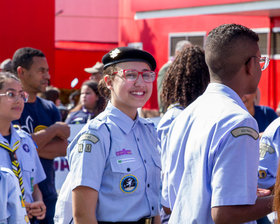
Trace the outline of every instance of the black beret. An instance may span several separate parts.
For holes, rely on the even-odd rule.
[[[109,66],[119,63],[123,62],[136,61],[146,62],[154,72],[156,66],[156,62],[153,56],[149,53],[145,51],[129,47],[119,47],[112,50],[103,56],[102,61],[104,65],[104,69],[105,69]]]

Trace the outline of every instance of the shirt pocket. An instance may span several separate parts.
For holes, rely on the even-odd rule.
[[[122,173],[124,174],[133,173],[136,171],[141,167],[141,163],[134,158],[135,157],[119,158],[114,157],[110,159],[111,168],[113,173]]]
[[[23,162],[22,165],[22,173],[24,181],[24,185],[26,189],[27,190],[32,193],[33,193],[34,181],[34,167],[30,164],[32,164],[32,161],[29,160],[25,160],[24,164]]]
[[[152,157],[152,167],[150,167],[151,173],[154,176],[150,177],[154,180],[155,180],[156,185],[156,189],[159,191],[160,191],[161,181],[161,162],[159,154],[153,154]]]
[[[154,164],[156,167],[157,168],[161,170],[161,159],[159,154],[155,154],[153,155],[152,156],[152,160]]]
[[[145,185],[144,183],[145,179],[144,178],[145,170],[143,169],[143,165],[140,161],[133,157],[122,157],[118,158],[114,157],[110,159],[111,169],[111,173],[110,182],[115,186],[113,187],[117,188],[115,192],[117,192],[121,197],[125,192],[126,196],[131,195],[129,196],[142,194]]]

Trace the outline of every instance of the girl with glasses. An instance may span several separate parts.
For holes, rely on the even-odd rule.
[[[155,74],[156,62],[152,55],[144,51],[126,47],[121,47],[112,50],[103,57],[102,61],[104,65],[104,78],[99,84],[100,93],[109,100],[108,104],[105,110],[86,125],[68,147],[68,158],[70,166],[70,171],[61,190],[56,208],[55,223],[123,223],[140,223],[151,222],[153,217],[158,217],[159,209],[160,177],[160,158],[157,148],[157,139],[154,125],[149,121],[139,117],[137,109],[143,106],[151,96]]]
[[[4,167],[12,170],[16,175],[18,180],[17,184],[21,190],[22,206],[25,205],[27,213],[32,223],[36,223],[35,219],[42,219],[45,217],[46,209],[45,205],[42,200],[42,194],[37,184],[46,178],[36,150],[36,146],[29,134],[21,130],[16,130],[13,126],[11,122],[20,118],[24,105],[27,100],[27,95],[23,90],[19,79],[9,72],[0,72],[0,159],[0,167]],[[1,208],[10,209],[9,205],[0,205]],[[26,222],[19,222],[22,223],[28,223],[28,219],[26,216]]]

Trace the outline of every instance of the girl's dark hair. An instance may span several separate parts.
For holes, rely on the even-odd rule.
[[[186,46],[177,56],[168,69],[164,78],[163,83],[161,95],[161,99],[164,107],[164,111],[166,111],[168,106],[174,103],[179,103],[181,106],[186,107],[191,103],[199,96],[204,92],[210,80],[208,68],[205,61],[205,55],[203,50],[198,46]]]
[[[20,82],[19,78],[18,78],[13,74],[10,72],[0,72],[0,90],[2,89],[7,78],[8,79],[13,79],[19,82]]]
[[[89,81],[85,81],[82,85],[83,86],[87,86],[93,90],[98,97],[98,99],[96,103],[95,114],[97,115],[102,112],[105,108],[106,104],[106,100],[100,93],[98,87],[98,83],[95,82],[91,80],[87,80]]]
[[[105,99],[110,100],[111,96],[111,91],[108,89],[104,80],[104,78],[100,80],[98,86],[98,90],[101,96],[102,95]],[[117,66],[113,65],[108,67],[104,70],[103,71],[103,75],[104,73],[103,77],[107,75],[109,75],[112,79],[114,78],[113,74],[116,70],[115,67]]]

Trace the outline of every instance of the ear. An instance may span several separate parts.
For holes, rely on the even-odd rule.
[[[20,79],[23,78],[25,70],[22,66],[18,66],[17,68],[17,72],[18,76]]]
[[[255,74],[253,72],[255,71],[253,70],[255,65],[254,62],[253,57],[251,57],[248,62],[249,63],[245,64],[246,74],[250,75]]]
[[[108,76],[110,75],[105,75],[104,78],[104,80],[108,89],[112,90],[113,88],[113,82],[112,77]]]

